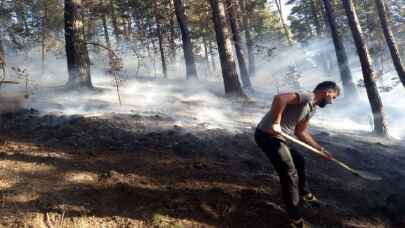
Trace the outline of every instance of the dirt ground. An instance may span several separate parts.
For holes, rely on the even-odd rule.
[[[218,227],[285,227],[287,219],[281,197],[278,178],[267,159],[256,146],[253,139],[253,129],[247,129],[242,133],[235,133],[219,129],[185,129],[176,125],[174,120],[160,115],[149,116],[108,113],[96,117],[66,116],[60,113],[41,114],[34,110],[22,110],[0,115],[0,227]],[[316,227],[405,227],[405,166],[404,145],[399,141],[378,139],[364,132],[327,132],[321,128],[313,131],[316,138],[338,158],[357,168],[373,172],[383,177],[383,181],[373,182],[357,178],[333,164],[303,151],[307,161],[309,183],[313,191],[323,203],[320,207],[305,207],[305,218]]]

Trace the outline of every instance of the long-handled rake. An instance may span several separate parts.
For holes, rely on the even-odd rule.
[[[382,179],[381,177],[366,171],[362,171],[354,169],[342,162],[332,157],[330,160],[336,163],[353,174],[360,177],[368,180],[372,180],[377,181]],[[329,157],[326,154],[303,142],[283,132],[282,131],[281,135],[289,140],[306,148],[321,156],[325,157]]]

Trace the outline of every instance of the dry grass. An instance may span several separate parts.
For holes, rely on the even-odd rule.
[[[164,147],[173,139],[155,136],[149,134],[137,136],[140,141],[155,137],[155,141],[146,141],[147,148],[137,145],[123,149],[112,140],[103,142],[101,137],[95,138],[89,136],[106,132],[96,131],[85,131],[94,124],[104,124],[104,122],[82,122],[65,125],[79,130],[66,133],[66,127],[30,127],[26,134],[16,131],[14,125],[25,129],[27,125],[19,123],[2,129],[0,149],[0,228],[28,227],[39,228],[84,228],[103,227],[107,228],[130,227],[140,228],[147,227],[189,228],[236,227],[283,227],[287,219],[282,208],[277,178],[248,170],[245,159],[234,154],[234,158],[221,159],[217,157],[202,156],[184,157],[183,153],[178,154],[171,148]],[[315,223],[315,228],[334,227],[390,227],[384,218],[362,217],[344,208],[340,208],[332,207],[316,209],[310,215],[308,221]],[[348,190],[341,199],[346,201],[360,199],[365,200],[365,206],[369,206],[360,186]],[[326,194],[342,194],[331,189],[336,189],[333,180],[317,177],[313,182],[328,181],[316,187],[328,185],[328,192],[319,190],[323,198]],[[92,140],[100,144],[89,148],[85,146]],[[3,118],[4,126],[8,126],[10,117],[7,115]],[[44,119],[37,119],[41,124]],[[73,133],[79,134],[72,138]]]
[[[97,188],[113,187],[117,184],[127,183],[128,185],[135,184],[151,190],[160,189],[155,180],[136,175],[126,176],[113,171],[109,180],[99,179],[100,173],[91,172],[79,169],[83,163],[89,162],[86,156],[69,157],[62,151],[51,151],[47,148],[20,142],[6,141],[0,148],[0,228],[6,227],[40,228],[84,228],[103,227],[107,228],[130,227],[142,228],[147,227],[168,227],[172,228],[193,227],[213,227],[205,224],[187,219],[172,218],[169,216],[156,213],[151,217],[132,218],[122,215],[105,216],[96,214],[86,207],[86,198],[78,204],[67,200],[56,204],[53,197],[67,197],[59,195],[58,191],[62,192],[74,186],[85,186]],[[73,161],[74,167],[69,167],[65,170],[52,162],[53,159],[64,161]],[[54,206],[45,209],[42,204]],[[97,205],[91,205],[90,208],[97,208]]]

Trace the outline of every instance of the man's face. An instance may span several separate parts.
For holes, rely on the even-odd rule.
[[[338,95],[337,91],[332,89],[330,89],[323,91],[322,96],[323,96],[322,99],[318,105],[319,107],[324,108],[326,105],[331,104],[332,104],[334,100],[335,100]]]

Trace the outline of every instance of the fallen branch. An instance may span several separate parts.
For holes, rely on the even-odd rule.
[[[110,65],[111,67],[110,72],[113,74],[114,78],[115,85],[119,101],[119,104],[122,105],[121,98],[119,90],[119,86],[120,80],[118,73],[122,68],[122,59],[110,48],[104,45],[98,43],[92,42],[87,42],[84,44],[91,45],[92,45],[103,48],[109,52],[110,60]]]
[[[50,220],[49,215],[50,214],[46,213],[46,224],[49,228],[53,228],[53,226]]]
[[[20,82],[14,81],[2,80],[4,81],[0,81],[0,84],[20,84]]]
[[[98,43],[92,42],[87,42],[85,43],[89,45],[93,45],[99,47],[100,47],[106,50],[111,54],[115,57],[113,58],[119,58],[117,54],[110,48],[104,45]]]

